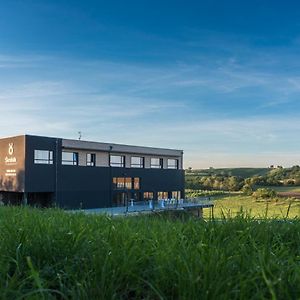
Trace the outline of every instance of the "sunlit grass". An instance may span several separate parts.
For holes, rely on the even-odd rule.
[[[103,216],[93,216],[81,214],[70,214],[56,209],[42,210],[23,208],[5,207],[0,209],[0,277],[1,299],[149,299],[267,299],[275,297],[282,299],[296,299],[300,293],[300,223],[298,219],[291,221],[265,220],[256,221],[248,216],[218,221],[207,221],[186,217],[178,218],[161,216],[126,217],[113,219]]]
[[[250,196],[238,195],[240,196],[233,196],[221,198],[214,201],[214,218],[232,217],[236,216],[242,213],[244,215],[249,215],[254,218],[291,218],[300,217],[300,200],[292,198],[278,198],[270,200],[256,199]],[[212,212],[208,210],[204,210],[204,217],[210,217]]]

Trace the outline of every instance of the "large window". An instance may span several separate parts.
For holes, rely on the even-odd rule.
[[[172,191],[171,195],[172,193],[172,197],[170,198],[176,199],[180,199],[181,197],[181,192],[179,191]]]
[[[168,159],[168,169],[178,169],[178,160],[176,159]]]
[[[157,195],[158,200],[167,199],[168,199],[168,192],[158,192]]]
[[[37,164],[53,164],[53,151],[45,150],[34,150],[34,163]]]
[[[113,177],[113,188],[116,189],[126,189],[130,190],[133,189],[137,190],[140,189],[140,178],[122,177]]]
[[[163,159],[161,158],[151,158],[151,162],[150,167],[153,168],[163,168]]]
[[[63,151],[62,154],[62,164],[65,165],[78,165],[78,153],[76,152],[67,152]]]
[[[145,200],[152,200],[154,197],[154,193],[152,192],[144,192],[143,197]]]
[[[125,165],[125,156],[114,155],[110,155],[110,166],[115,167],[124,167]]]
[[[135,190],[140,189],[140,178],[136,177],[134,178],[133,179],[133,187]]]
[[[144,157],[131,157],[131,167],[134,168],[144,168]]]
[[[93,153],[87,153],[86,160],[86,165],[89,166],[95,166],[96,164],[96,155]]]

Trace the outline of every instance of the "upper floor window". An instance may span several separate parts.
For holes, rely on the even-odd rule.
[[[131,157],[131,167],[134,168],[144,168],[144,157]]]
[[[163,168],[163,159],[161,158],[151,158],[151,162],[150,167],[153,168]]]
[[[115,155],[110,155],[110,166],[115,167],[124,167],[125,165],[125,156]]]
[[[45,150],[34,150],[34,163],[37,164],[53,164],[53,151]]]
[[[62,154],[62,164],[65,165],[78,165],[78,153],[76,152],[67,152],[63,151]]]
[[[178,160],[176,159],[168,159],[168,169],[178,169]]]
[[[89,166],[95,166],[96,164],[96,154],[92,153],[87,153],[86,158],[86,165]]]

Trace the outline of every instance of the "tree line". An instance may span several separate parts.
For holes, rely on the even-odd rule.
[[[300,185],[300,166],[296,165],[291,168],[284,168],[280,166],[276,167],[270,167],[266,175],[247,177],[249,178],[244,178],[241,176],[231,176],[225,173],[221,175],[212,173],[211,168],[209,174],[200,175],[198,171],[197,172],[190,170],[186,171],[186,189],[203,190],[214,190],[237,191],[244,191],[245,193],[253,191],[254,187],[266,186],[295,185]]]

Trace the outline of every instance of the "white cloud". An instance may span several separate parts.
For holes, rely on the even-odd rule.
[[[0,56],[0,62],[18,64],[23,70],[25,62],[28,73],[16,72],[14,80],[3,80],[6,76],[4,69],[0,69],[0,102],[1,108],[0,135],[4,136],[25,133],[76,138],[78,129],[82,131],[84,138],[90,139],[184,149],[186,156],[186,165],[202,166],[235,165],[262,165],[263,161],[273,164],[293,164],[291,160],[298,160],[296,150],[300,145],[295,137],[300,131],[300,122],[293,112],[288,116],[268,115],[253,117],[245,113],[245,118],[227,115],[216,107],[208,113],[204,108],[210,101],[223,102],[223,95],[235,97],[241,102],[238,96],[241,90],[254,87],[257,91],[256,102],[260,104],[260,108],[281,106],[297,100],[289,97],[299,94],[299,77],[267,70],[259,71],[250,66],[239,65],[237,59],[232,59],[226,64],[210,70],[209,66],[182,64],[170,66],[153,66],[122,64],[97,61],[74,61],[58,58],[56,65],[52,64],[52,58],[40,57],[25,60]],[[39,65],[38,72],[31,70],[30,60]],[[210,90],[221,97],[216,99],[209,97]],[[260,94],[259,89],[263,89],[264,93]]]

